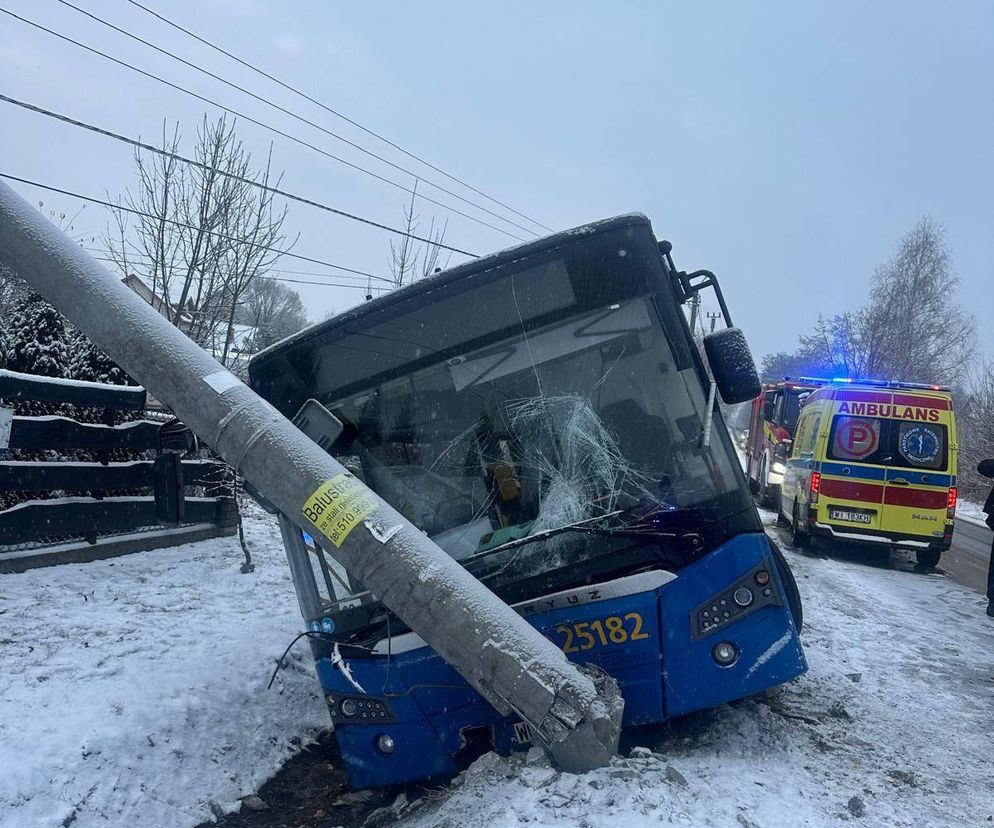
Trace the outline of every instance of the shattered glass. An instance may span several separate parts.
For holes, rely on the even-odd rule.
[[[642,298],[605,307],[394,377],[344,399],[324,401],[347,426],[336,450],[358,461],[356,471],[362,479],[454,557],[466,563],[501,544],[582,521],[629,519],[695,507],[734,487],[736,479],[725,454],[700,445],[706,401],[699,379],[690,367],[679,370],[650,299]],[[503,567],[522,575],[581,561],[588,547],[605,542],[579,533],[560,533],[516,550]]]

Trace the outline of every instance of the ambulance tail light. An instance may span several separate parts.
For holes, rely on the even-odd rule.
[[[949,488],[947,504],[947,519],[953,519],[955,514],[956,504],[957,506],[958,492],[957,487],[954,486]]]
[[[820,472],[815,471],[811,473],[809,484],[809,503],[814,504],[818,502],[820,488],[821,476]]]

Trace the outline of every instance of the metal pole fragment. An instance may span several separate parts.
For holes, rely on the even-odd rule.
[[[408,521],[267,403],[72,242],[11,188],[0,181],[0,261],[47,298],[64,315],[260,490],[293,523],[321,540],[349,570],[430,645],[502,714],[516,713],[527,722],[563,769],[580,773],[606,764],[617,749],[623,704],[615,681],[606,675],[578,669],[564,654]]]

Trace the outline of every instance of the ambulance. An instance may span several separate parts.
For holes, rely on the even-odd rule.
[[[806,547],[814,536],[832,540],[878,543],[915,552],[920,567],[934,567],[951,544],[957,495],[956,472],[956,435],[951,392],[948,387],[887,381],[834,379],[819,381],[825,383],[806,398],[799,417],[783,479],[779,518],[789,526],[794,546]]]

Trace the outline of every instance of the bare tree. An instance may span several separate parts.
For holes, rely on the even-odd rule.
[[[429,227],[425,237],[430,240],[425,243],[419,243],[412,237],[418,233],[421,218],[415,213],[418,181],[415,180],[409,205],[404,208],[403,235],[401,242],[390,242],[390,256],[389,265],[393,283],[396,288],[432,274],[439,268],[442,252],[442,246],[447,229],[447,219],[441,228],[437,228],[433,216],[429,222]],[[451,251],[442,266],[447,266]]]
[[[176,303],[177,309],[188,309],[191,327],[196,324],[200,303],[227,245],[221,237],[237,200],[244,190],[244,186],[236,177],[245,176],[248,164],[245,151],[235,135],[233,123],[229,124],[224,115],[211,124],[205,115],[199,128],[194,159],[202,166],[189,166],[180,178],[178,214],[182,224],[179,229],[184,271]],[[192,298],[192,307],[186,307]]]
[[[153,154],[149,159],[137,149],[134,156],[139,179],[136,193],[129,190],[117,200],[118,208],[111,208],[116,230],[105,235],[105,245],[109,256],[125,275],[136,274],[145,278],[154,296],[158,295],[165,301],[161,310],[168,319],[176,325],[179,312],[170,301],[175,272],[182,259],[182,238],[176,223],[179,219],[178,202],[182,188],[182,170],[175,156],[179,149],[180,139],[178,123],[170,136],[163,122],[162,148],[166,154]],[[122,207],[134,211],[127,214]]]
[[[905,381],[939,382],[954,385],[963,379],[977,351],[975,318],[958,305],[955,298],[958,281],[951,269],[950,255],[941,226],[925,216],[899,243],[894,257],[876,269],[873,275],[868,300],[861,308],[818,321],[811,334],[801,335],[796,353],[767,356],[763,367],[773,376],[785,368],[794,368],[790,375],[805,374],[886,378]]]
[[[976,473],[977,464],[982,460],[994,457],[994,362],[989,361],[974,370],[964,389],[955,395],[958,402],[958,441],[960,445],[958,480],[963,497],[981,502],[990,488],[990,482]]]
[[[201,345],[210,348],[225,364],[231,360],[235,317],[252,282],[276,263],[287,239],[281,230],[288,209],[277,209],[270,187],[272,148],[263,171],[253,171],[250,155],[236,135],[235,124],[223,116],[212,122],[205,115],[198,129],[193,165],[177,160],[180,141],[178,125],[170,138],[163,127],[163,153],[149,158],[137,151],[135,157],[140,182],[135,195],[128,191],[112,212],[115,227],[104,238],[111,257],[124,273],[142,275],[163,304],[162,313]],[[124,207],[141,214],[134,221]]]
[[[257,277],[246,292],[244,301],[236,320],[251,327],[253,331],[249,345],[252,351],[259,351],[307,326],[308,322],[306,311],[299,295],[295,290],[277,281],[263,277]]]
[[[871,370],[885,370],[895,379],[927,381],[933,377],[951,383],[961,378],[976,352],[976,320],[954,300],[959,279],[952,272],[950,255],[943,228],[927,216],[900,240],[895,256],[876,270],[873,280],[864,333],[872,357]]]
[[[234,333],[234,317],[254,279],[269,270],[281,255],[274,248],[285,250],[293,247],[297,239],[287,246],[282,227],[287,215],[286,204],[280,210],[274,206],[274,193],[269,189],[260,189],[244,184],[239,196],[234,202],[225,233],[232,241],[227,245],[221,273],[223,282],[222,287],[226,311],[226,322],[224,342],[220,359],[223,364],[227,364]],[[259,179],[264,188],[270,187],[272,156],[272,145],[270,147],[265,167]],[[279,187],[281,175],[274,186]],[[249,159],[245,155],[246,167]]]

